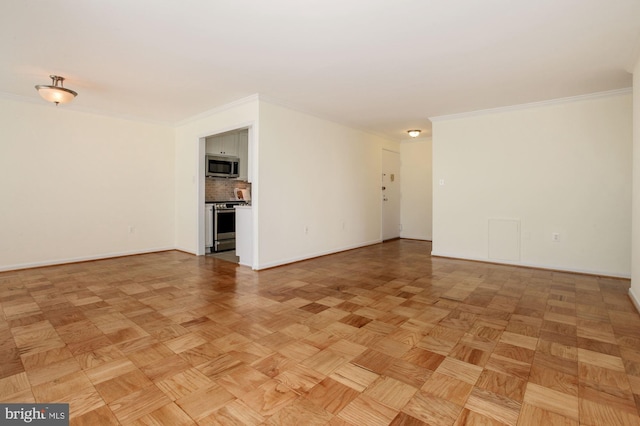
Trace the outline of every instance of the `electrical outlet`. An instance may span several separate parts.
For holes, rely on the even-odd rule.
[[[309,228],[310,227],[306,226],[304,228],[304,233],[307,234],[309,233]]]
[[[553,242],[559,242],[560,240],[560,233],[554,232],[551,237]]]
[[[135,227],[130,225],[128,228],[128,232],[131,234],[135,233]]]

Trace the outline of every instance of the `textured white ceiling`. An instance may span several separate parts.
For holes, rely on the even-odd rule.
[[[437,0],[399,1],[382,0],[7,0],[0,2],[0,91],[8,96],[38,99],[35,84],[49,84],[49,73],[66,76],[65,85],[80,94],[68,108],[174,124],[207,110],[258,93],[298,109],[396,139],[405,138],[407,128],[430,128],[429,117],[619,89],[631,86],[631,67],[640,52],[640,0]]]

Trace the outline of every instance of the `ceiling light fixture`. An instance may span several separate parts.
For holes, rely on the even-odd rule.
[[[412,138],[418,137],[420,135],[421,131],[422,130],[409,130],[408,133]]]
[[[52,80],[52,85],[36,85],[35,87],[42,98],[57,105],[60,103],[67,103],[73,100],[77,96],[76,92],[63,87],[64,77],[53,75],[49,75]]]

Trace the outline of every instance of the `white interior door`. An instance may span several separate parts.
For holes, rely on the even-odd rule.
[[[400,153],[384,150],[382,152],[382,177],[381,188],[382,210],[382,239],[387,240],[400,237]]]

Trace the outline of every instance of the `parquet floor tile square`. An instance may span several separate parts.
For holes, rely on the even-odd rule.
[[[316,385],[326,377],[326,376],[312,369],[299,364],[275,377],[275,379],[284,384],[290,389],[300,395],[304,395],[312,389]]]
[[[511,376],[525,380],[529,377],[531,365],[527,363],[514,360],[494,353],[490,356],[489,360],[485,365],[485,369],[488,370],[500,372]]]
[[[579,395],[582,400],[588,400],[604,404],[622,411],[626,411],[632,414],[637,413],[635,399],[632,393],[628,391],[621,391],[605,386],[585,384],[581,384],[579,387]]]
[[[264,424],[265,418],[253,410],[240,400],[236,399],[223,406],[223,407],[204,417],[198,421],[198,425],[226,425],[249,426],[255,426]]]
[[[525,393],[524,402],[561,415],[573,419],[578,420],[579,414],[578,405],[579,401],[578,397],[564,393],[532,383],[528,383]]]
[[[40,367],[26,370],[27,375],[32,386],[59,381],[62,377],[81,370],[80,366],[76,359],[72,358],[68,358],[61,361]]]
[[[392,421],[390,424],[392,426],[424,426],[428,424],[405,413],[400,412]]]
[[[521,403],[509,398],[481,388],[474,388],[466,402],[465,407],[469,410],[507,425],[516,425],[521,406]]]
[[[228,354],[221,354],[196,367],[197,369],[208,377],[213,380],[231,373],[235,369],[243,365],[243,363],[235,358]],[[166,370],[166,375],[170,374],[169,370]],[[184,366],[185,371],[189,367]]]
[[[444,374],[462,381],[472,385],[476,384],[479,377],[483,371],[483,368],[472,364],[467,363],[451,357],[446,357],[438,367],[436,370],[437,373]]]
[[[362,392],[380,376],[366,368],[353,364],[349,362],[336,369],[329,377],[336,381],[352,388],[359,392]]]
[[[491,355],[491,352],[485,351],[460,343],[453,348],[449,354],[453,358],[482,367],[487,363]]]
[[[175,403],[187,414],[192,418],[198,421],[224,406],[235,399],[234,395],[229,392],[219,385],[215,383],[211,383],[210,385],[203,387],[176,400]]]
[[[165,405],[150,413],[142,416],[130,423],[132,426],[155,425],[160,425],[169,424],[173,426],[185,426],[193,424],[193,419],[186,414],[183,410],[174,403]]]
[[[464,334],[464,331],[450,329],[442,326],[436,326],[428,332],[428,333],[416,346],[444,356],[447,356],[457,344]]]
[[[442,362],[445,357],[439,354],[432,352],[419,348],[413,348],[402,356],[401,359],[416,365],[432,371],[435,371]]]
[[[443,426],[448,425],[452,425],[461,413],[463,407],[456,404],[450,401],[436,397],[425,392],[418,391],[414,397],[406,404],[402,411],[407,414],[430,425]]]
[[[345,356],[328,348],[317,353],[301,363],[301,365],[308,367],[325,375],[325,376],[329,375],[338,368],[349,361],[351,357]],[[290,366],[294,366],[294,361],[290,361]]]
[[[330,413],[319,407],[308,399],[300,398],[285,407],[266,420],[264,424],[272,426],[293,425],[303,424],[312,426],[317,425],[317,426],[326,425],[333,417]]]
[[[70,425],[79,426],[92,426],[96,425],[115,426],[120,425],[120,423],[108,406],[103,405],[92,410],[81,413],[76,413],[70,420]]]
[[[256,412],[263,416],[270,416],[272,415],[299,397],[299,395],[281,382],[272,379],[264,383],[257,388],[239,398]]]
[[[381,376],[364,391],[364,394],[389,407],[399,410],[406,405],[406,404],[417,391],[417,388],[391,377]]]
[[[213,383],[210,379],[195,368],[192,368],[176,374],[168,378],[158,382],[156,382],[156,386],[160,389],[172,400],[176,400],[188,395],[202,388],[208,387]]]
[[[257,272],[230,262],[173,251],[0,273],[0,402],[69,402],[71,425],[282,425],[295,424],[347,426],[374,425],[640,425],[640,318],[628,296],[629,280],[430,257],[431,243],[411,240],[396,240]]]
[[[397,411],[361,393],[357,398],[350,402],[337,416],[351,425],[364,425],[383,426],[391,423],[398,413]]]
[[[156,387],[154,385],[150,385],[115,400],[108,405],[120,422],[125,424],[134,420],[144,415],[152,412],[170,403],[170,399]]]
[[[446,400],[452,402],[457,405],[463,406],[469,395],[475,387],[470,384],[447,375],[442,374],[435,372],[427,379],[421,388],[421,391]]]
[[[374,349],[369,349],[359,356],[352,360],[354,364],[368,370],[378,374],[381,374],[395,362],[395,358],[382,353]]]
[[[625,425],[636,426],[640,425],[640,420],[637,415],[630,414],[625,411],[620,410],[605,403],[600,403],[585,399],[581,399],[579,402],[580,424],[592,426],[601,425]]]
[[[578,376],[569,374],[555,369],[542,366],[535,365],[531,368],[528,381],[550,389],[556,390],[565,394],[574,396],[578,396]]]
[[[306,398],[313,402],[316,405],[333,414],[337,414],[354,399],[361,393],[352,388],[330,378],[326,378],[315,386],[306,394]]]
[[[191,365],[178,355],[174,354],[157,361],[155,361],[140,368],[152,381],[160,381],[166,378],[170,377],[179,372],[189,369]]]
[[[526,403],[522,405],[520,417],[516,426],[538,426],[543,425],[566,426],[579,426],[578,420],[565,417],[553,412]]]
[[[384,370],[383,375],[396,379],[416,388],[419,388],[433,373],[433,371],[405,360],[399,359],[392,364],[391,366]]]

